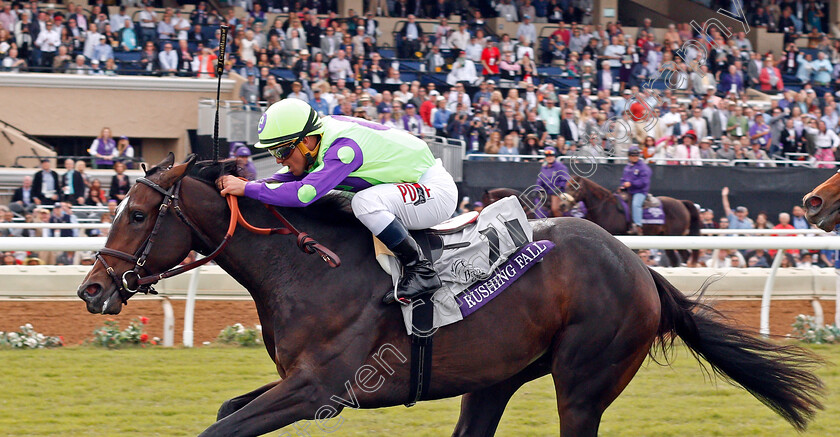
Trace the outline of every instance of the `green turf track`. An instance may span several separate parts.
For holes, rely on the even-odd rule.
[[[196,435],[213,422],[218,406],[225,400],[256,388],[276,378],[273,367],[263,348],[246,349],[205,347],[196,349],[133,349],[113,351],[79,347],[54,350],[20,351],[0,350],[0,435],[103,436],[155,436]],[[708,382],[697,364],[680,348],[672,368],[664,368],[652,363],[646,364],[625,391],[607,411],[601,426],[601,436],[791,436],[796,434],[790,426],[745,392],[719,381],[715,384]],[[356,436],[444,436],[450,434],[457,420],[458,398],[422,403],[410,409],[400,407],[378,410],[345,410],[342,414],[343,421],[337,432],[326,434],[310,426],[311,435]],[[503,418],[497,436],[546,436],[559,434],[551,378],[543,378],[525,386],[515,395]],[[818,371],[828,386],[827,410],[821,412],[804,436],[840,436],[840,367],[829,366]],[[840,363],[840,346],[812,348],[833,363]]]

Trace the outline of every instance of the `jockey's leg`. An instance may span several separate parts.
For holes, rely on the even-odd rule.
[[[360,221],[393,252],[403,267],[403,273],[397,288],[397,296],[402,301],[408,301],[419,296],[436,291],[440,286],[440,281],[435,272],[430,261],[425,258],[416,242],[408,233],[408,229],[424,229],[435,225],[449,218],[455,210],[457,203],[457,189],[450,175],[441,166],[437,165],[432,167],[423,175],[418,183],[386,184],[377,185],[357,193],[352,200],[353,211]],[[386,303],[394,302],[394,293],[388,293],[383,300]]]
[[[643,214],[642,207],[646,197],[646,193],[636,193],[632,195],[632,213],[633,227],[636,232],[641,236],[642,216]]]

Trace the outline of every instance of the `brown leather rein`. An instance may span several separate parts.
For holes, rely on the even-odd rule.
[[[96,257],[103,265],[117,288],[123,303],[127,303],[128,299],[137,293],[158,294],[152,286],[159,281],[189,271],[207,263],[219,255],[230,241],[238,224],[242,225],[248,231],[262,235],[278,234],[282,235],[293,234],[300,249],[307,254],[318,253],[325,262],[332,268],[340,266],[340,260],[338,256],[306,233],[298,230],[279,213],[273,206],[265,205],[281,223],[283,227],[273,228],[258,228],[248,223],[239,209],[237,196],[227,195],[226,199],[231,212],[231,217],[228,229],[221,243],[206,257],[171,269],[163,273],[140,276],[140,270],[147,270],[145,266],[148,256],[155,241],[163,218],[170,209],[174,210],[179,218],[198,236],[207,247],[214,247],[208,237],[185,215],[180,206],[179,197],[181,180],[167,190],[146,178],[139,178],[137,182],[146,185],[163,195],[157,219],[152,231],[144,242],[133,255],[106,247],[97,252]],[[123,272],[121,279],[116,272],[106,261],[104,256],[111,256],[134,264],[134,268]]]

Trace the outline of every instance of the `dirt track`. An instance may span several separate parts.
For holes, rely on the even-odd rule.
[[[20,325],[31,323],[37,331],[47,335],[63,335],[66,345],[76,345],[89,338],[94,330],[102,325],[107,318],[115,318],[124,328],[134,317],[145,316],[150,319],[146,332],[151,336],[163,336],[163,310],[159,301],[131,301],[119,316],[105,316],[89,314],[81,301],[42,301],[0,302],[0,331],[17,330]],[[199,346],[206,341],[213,341],[223,327],[237,323],[253,326],[259,322],[253,301],[196,301],[194,336],[195,345]],[[771,334],[782,335],[791,333],[791,326],[797,314],[814,314],[810,302],[805,300],[774,301],[771,307]],[[759,327],[760,300],[742,300],[738,301],[720,301],[715,306],[741,325],[757,331]],[[175,344],[181,344],[183,329],[184,301],[172,301],[176,318],[175,331]],[[827,300],[822,302],[826,323],[834,321],[834,301]]]

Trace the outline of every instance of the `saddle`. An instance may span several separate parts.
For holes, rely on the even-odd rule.
[[[661,225],[665,223],[665,218],[661,200],[649,193],[648,192],[642,206],[643,213],[642,222],[643,225]],[[631,197],[626,190],[619,190],[614,194],[618,200],[619,208],[624,214],[628,223],[632,221],[631,210],[630,205],[631,201]]]
[[[435,303],[434,327],[444,326],[461,320],[471,312],[464,309],[458,296],[468,290],[470,286],[493,276],[494,271],[513,254],[533,241],[533,231],[516,197],[510,196],[484,208],[481,214],[473,212],[455,217],[429,229],[410,231],[425,255],[432,262],[444,286],[430,298]],[[376,259],[385,272],[392,276],[395,285],[398,280],[401,267],[385,245],[374,238]],[[412,334],[410,307],[403,307],[407,333]]]
[[[555,246],[550,240],[533,242],[533,231],[517,198],[510,196],[485,207],[480,214],[473,212],[455,217],[429,229],[410,232],[439,275],[443,286],[431,296],[423,297],[401,307],[406,328],[411,340],[411,363],[409,393],[405,406],[411,406],[426,397],[430,383],[434,332],[438,328],[461,320],[478,310],[501,293],[511,284],[545,256]],[[400,265],[384,244],[374,237],[376,259],[385,271],[391,275],[394,286],[399,282]]]

